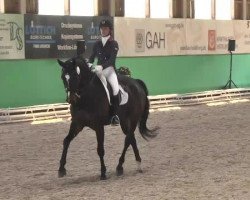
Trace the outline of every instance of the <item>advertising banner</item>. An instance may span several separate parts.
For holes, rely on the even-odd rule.
[[[234,35],[236,42],[236,46],[235,53],[250,53],[250,21],[239,20],[235,20],[234,22],[233,20]]]
[[[0,14],[0,59],[24,59],[24,20],[23,15],[11,14]]]
[[[86,42],[87,49],[84,56],[87,57],[89,56],[93,46],[94,42],[100,37],[99,28],[99,23],[103,17],[89,17],[67,16],[56,16],[34,15],[25,15],[25,37],[26,49],[25,54],[26,58],[69,58],[75,56],[77,47],[75,43],[79,40],[85,40]]]
[[[216,50],[216,26],[214,21],[208,21],[204,24],[204,20],[195,20],[187,19],[186,22],[186,46],[184,47],[180,47],[181,49],[186,50],[186,54],[188,55],[201,54],[213,54]]]
[[[177,20],[171,19],[172,20],[160,19],[151,19],[147,18],[145,19],[123,18],[114,18],[115,28],[115,38],[118,42],[120,47],[118,55],[123,56],[145,56],[168,55],[175,54],[177,55],[182,54],[180,47],[185,45],[185,19],[181,20]]]
[[[231,39],[235,39],[234,32],[233,22],[232,20],[222,21],[218,20],[217,22],[216,20],[216,49],[215,54],[227,54],[228,52],[228,40]]]
[[[233,38],[236,42],[236,48],[234,53],[250,53],[250,21],[244,20],[207,20],[185,19],[167,19],[135,18],[108,17],[114,25],[114,34],[119,46],[118,56],[123,57],[180,55],[226,54],[228,54],[228,40]],[[69,58],[76,55],[76,44],[78,40],[85,40],[87,48],[84,57],[88,58],[92,50],[94,42],[100,38],[99,26],[99,22],[106,17],[99,16],[93,17],[36,15],[0,14],[0,59],[24,59]]]
[[[232,39],[236,41],[236,48],[234,53],[250,53],[250,21],[240,20],[206,20],[184,19],[152,19],[148,18],[144,19],[126,18],[114,18],[115,26],[115,38],[120,45],[119,56],[155,56],[178,55],[192,55],[215,54],[228,54],[228,40]]]

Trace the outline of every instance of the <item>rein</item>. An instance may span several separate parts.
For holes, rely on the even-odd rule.
[[[67,82],[67,86],[65,88],[68,98],[71,96],[69,95],[73,95],[77,100],[78,101],[82,98],[84,90],[94,81],[91,81],[95,78],[96,74],[93,72],[91,70],[84,59],[80,58],[81,59],[76,59],[76,61],[74,65],[77,71],[78,76],[74,78],[76,78],[78,82],[76,86],[76,88],[70,89],[69,84],[70,86],[70,78],[69,74],[66,74],[65,77]],[[79,68],[79,72],[78,70],[77,68]]]

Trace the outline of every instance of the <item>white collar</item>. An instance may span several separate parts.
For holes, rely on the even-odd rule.
[[[105,45],[107,41],[110,37],[110,35],[106,36],[101,38],[103,46],[105,46]]]

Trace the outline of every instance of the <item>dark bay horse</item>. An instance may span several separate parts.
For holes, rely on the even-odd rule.
[[[58,174],[60,178],[66,175],[66,171],[65,167],[68,148],[71,142],[85,126],[89,127],[95,131],[98,145],[97,147],[97,151],[100,158],[101,168],[101,180],[106,179],[106,167],[104,161],[104,126],[110,124],[110,105],[104,88],[98,77],[89,68],[85,60],[80,57],[75,57],[64,62],[59,60],[57,61],[62,68],[62,78],[66,91],[68,95],[67,100],[71,105],[71,112],[72,120],[68,134],[65,138],[63,144],[63,149]],[[125,160],[125,154],[129,146],[131,145],[135,155],[135,158],[138,164],[138,170],[141,171],[140,166],[141,160],[134,133],[134,132],[138,124],[140,134],[145,139],[154,137],[157,135],[156,128],[152,130],[149,130],[146,125],[149,113],[149,107],[148,92],[146,86],[143,81],[122,75],[118,76],[119,83],[123,86],[125,91],[130,95],[127,103],[123,105],[120,105],[118,113],[120,120],[120,125],[122,130],[126,136],[123,151],[119,159],[119,162],[116,169],[117,175],[123,175],[123,164]]]

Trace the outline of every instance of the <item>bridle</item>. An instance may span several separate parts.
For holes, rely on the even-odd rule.
[[[89,83],[90,79],[94,78],[92,77],[94,76],[89,76],[85,77],[86,73],[90,73],[94,75],[97,75],[93,72],[92,72],[88,65],[86,60],[80,57],[76,57],[78,58],[73,58],[69,60],[68,61],[68,65],[64,63],[64,67],[62,69],[62,77],[64,81],[64,87],[67,94],[67,102],[69,102],[69,98],[72,97],[74,98],[74,101],[76,101],[80,99],[81,97],[81,90],[82,92],[84,86]],[[69,79],[73,78],[73,81],[77,81],[75,82],[70,82],[71,80]],[[72,88],[71,83],[75,84],[73,87],[73,91]],[[83,77],[81,76],[84,76],[84,80],[82,80]]]
[[[76,96],[78,100],[81,98],[80,91],[78,88],[74,91],[72,92],[69,86],[70,85],[69,82],[70,77],[69,73],[66,73],[64,76],[67,84],[65,84],[65,88],[67,95],[67,101],[71,94],[75,96],[75,98]],[[81,77],[80,72],[80,68],[77,66],[76,70],[79,77],[77,78],[81,78],[80,75]]]

